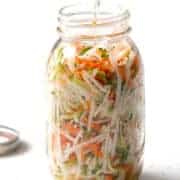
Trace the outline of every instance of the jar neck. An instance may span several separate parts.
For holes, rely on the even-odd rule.
[[[70,38],[95,39],[107,37],[107,38],[111,38],[119,36],[123,36],[127,34],[130,30],[129,23],[129,11],[118,6],[107,7],[107,8],[104,7],[96,13],[96,18],[94,18],[94,12],[91,10],[87,8],[87,5],[83,6],[83,4],[79,4],[81,5],[72,5],[64,7],[60,10],[58,19],[59,21],[59,25],[58,30],[62,38],[66,38],[66,39]]]

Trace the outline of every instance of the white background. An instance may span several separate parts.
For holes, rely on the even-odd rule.
[[[8,157],[0,157],[0,180],[51,180],[47,166],[45,144],[45,134],[47,115],[45,72],[46,63],[49,52],[58,35],[56,32],[57,21],[56,20],[58,8],[60,8],[58,0],[0,0],[0,123],[14,127],[20,131],[22,139],[28,143],[29,147],[21,148],[22,154],[18,153]],[[144,172],[142,180],[180,180],[180,9],[179,0],[129,0],[132,11],[132,20],[131,22],[133,29],[132,35],[140,50],[144,60],[145,65],[146,95],[146,130],[147,134]]]

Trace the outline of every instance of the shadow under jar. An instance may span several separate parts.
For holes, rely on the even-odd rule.
[[[138,180],[142,168],[144,143],[144,97],[143,68],[141,58],[138,50],[128,33],[130,29],[128,24],[129,16],[129,12],[116,6],[109,7],[105,7],[96,14],[97,19],[94,19],[94,15],[92,11],[88,10],[86,6],[80,5],[73,5],[61,9],[59,18],[60,24],[59,29],[60,37],[53,48],[50,55],[48,63],[48,75],[51,97],[51,109],[48,132],[48,151],[52,173],[55,180]]]

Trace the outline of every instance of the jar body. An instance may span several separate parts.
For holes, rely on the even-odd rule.
[[[113,180],[138,180],[142,165],[142,158],[144,146],[144,96],[143,67],[140,55],[136,47],[132,41],[127,35],[122,37],[113,39],[94,41],[71,40],[67,41],[59,40],[54,47],[49,59],[48,66],[49,85],[51,86],[51,99],[52,97],[51,107],[52,111],[50,116],[48,136],[48,149],[51,167],[53,175],[56,180]]]

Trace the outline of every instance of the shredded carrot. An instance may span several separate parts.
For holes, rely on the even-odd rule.
[[[110,98],[108,99],[114,102],[116,98],[116,94],[114,90],[111,89],[110,93],[108,98]]]
[[[105,180],[113,180],[113,175],[105,175]]]
[[[126,83],[127,79],[127,73],[126,66],[124,65],[120,66],[118,66],[119,75],[121,76],[122,81],[125,81]]]
[[[103,85],[105,85],[105,83],[106,83],[104,79],[103,79],[98,76],[96,76],[95,79]]]
[[[63,150],[69,142],[70,145],[72,145],[72,143],[68,138],[61,134],[60,137],[60,142]],[[54,149],[56,145],[58,138],[57,140],[57,136],[54,132],[52,135],[52,140],[51,144],[52,142],[51,146],[52,144],[52,149]]]
[[[98,132],[101,130],[102,126],[101,124],[93,123],[91,124],[91,128]]]
[[[82,70],[85,69],[92,69],[96,68],[100,70],[105,72],[106,73],[112,72],[112,68],[113,69],[111,64],[107,58],[107,60],[103,60],[103,62],[99,60],[95,57],[91,57],[90,59],[82,59],[77,57],[76,59],[76,63],[80,65],[81,65]]]
[[[82,148],[81,155],[82,159],[85,159],[85,155],[87,151],[87,150],[91,152],[93,155],[94,153],[94,156],[102,158],[103,156],[103,154],[101,150],[101,143],[91,143],[93,144],[89,144],[85,146]]]
[[[93,143],[95,144],[90,144],[85,147],[93,152],[91,153],[95,153],[93,154],[97,157],[101,157],[102,155],[101,148],[101,144],[99,143]]]
[[[98,157],[102,158],[103,156],[103,152],[102,151],[98,151],[97,156]]]
[[[67,138],[63,135],[61,133],[60,137],[62,150],[63,149],[67,146],[68,142],[71,146],[72,144],[72,142]]]
[[[140,61],[137,55],[134,59],[134,60],[130,68],[130,76],[127,83],[129,88],[135,88],[135,84],[134,79],[139,71],[140,67]]]
[[[71,154],[70,154],[69,159],[70,161],[74,161],[78,158],[76,158],[76,154],[74,153],[73,153]]]
[[[72,123],[68,122],[67,123],[66,122],[62,128],[63,129],[67,131],[67,133],[68,131],[70,135],[74,137],[76,137],[78,134],[80,130],[80,128],[73,125]]]
[[[119,166],[120,168],[124,169],[124,170],[126,173],[125,180],[131,180],[131,178],[133,174],[133,169],[134,169],[132,164],[123,164]]]
[[[91,128],[96,131],[99,132],[101,130],[102,126],[101,124],[98,124],[94,122],[91,123]],[[86,116],[85,118],[82,119],[82,121],[86,126],[88,124],[88,120]]]
[[[118,166],[126,171],[130,171],[131,170],[132,172],[133,166],[132,164],[120,164],[122,165]]]
[[[132,64],[130,68],[131,72],[131,77],[132,79],[135,78],[135,77],[137,74],[140,68],[140,61],[138,56],[136,55]]]

